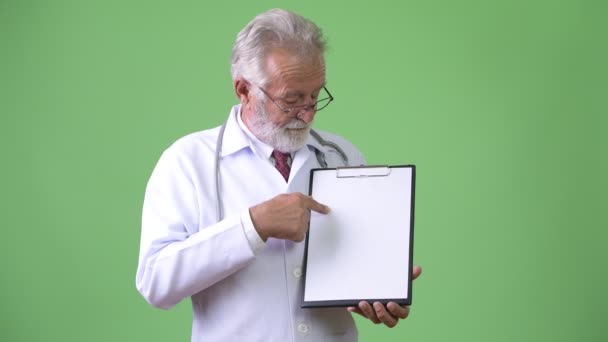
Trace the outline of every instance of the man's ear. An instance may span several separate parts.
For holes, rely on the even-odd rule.
[[[250,84],[246,81],[240,78],[235,80],[233,84],[234,86],[235,93],[237,97],[240,101],[242,105],[246,105],[250,100]]]

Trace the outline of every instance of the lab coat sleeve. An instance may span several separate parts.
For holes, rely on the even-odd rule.
[[[169,309],[185,298],[196,294],[246,266],[255,257],[243,229],[243,219],[250,219],[248,209],[243,210],[240,214],[230,216],[217,223],[200,227],[200,210],[216,211],[214,206],[207,208],[199,204],[203,200],[200,194],[212,189],[198,189],[193,181],[196,162],[191,162],[169,149],[164,153],[154,170],[147,187],[143,209],[140,253],[136,281],[137,289],[150,304],[163,309]]]

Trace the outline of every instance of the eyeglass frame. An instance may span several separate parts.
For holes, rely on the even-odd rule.
[[[263,93],[265,95],[285,114],[290,114],[295,110],[300,108],[305,109],[304,112],[308,111],[309,109],[317,112],[327,107],[334,99],[334,98],[327,88],[324,86],[321,88],[325,90],[325,92],[330,96],[316,101],[313,105],[300,105],[289,108],[285,108],[279,104],[276,100],[261,87],[256,85],[256,87],[260,89]],[[327,100],[328,98],[329,100],[326,105],[320,108],[321,109],[315,108],[319,102]],[[296,117],[300,116],[297,113]]]

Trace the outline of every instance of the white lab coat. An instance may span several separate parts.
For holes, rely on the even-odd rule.
[[[300,309],[301,266],[303,259],[304,244],[270,238],[262,250],[255,254],[244,232],[244,224],[251,224],[248,208],[282,193],[300,192],[308,194],[310,169],[320,167],[314,152],[316,148],[323,153],[329,167],[343,166],[343,160],[331,147],[323,146],[310,135],[306,145],[295,153],[289,178],[287,183],[269,161],[259,157],[252,151],[252,142],[238,124],[237,119],[240,109],[238,105],[233,107],[226,124],[220,163],[221,177],[220,185],[223,207],[223,220],[218,223],[216,218],[215,153],[219,127],[191,134],[177,141],[163,153],[148,183],[144,200],[140,252],[136,281],[137,288],[148,302],[160,308],[169,309],[186,297],[191,297],[193,308],[192,342],[229,341],[278,341],[357,341],[357,331],[350,313],[344,308],[312,309]],[[350,143],[338,136],[317,130],[324,139],[334,142],[347,154],[350,165],[361,165],[365,163],[361,153]]]

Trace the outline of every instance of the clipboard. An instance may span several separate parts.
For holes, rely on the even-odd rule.
[[[393,302],[403,305],[410,305],[412,301],[412,288],[415,176],[415,165],[398,165],[394,166],[371,166],[312,169],[310,175],[309,195],[319,202],[328,205],[332,211],[326,215],[312,211],[306,240],[303,267],[301,308],[356,306],[361,301],[388,303]]]

